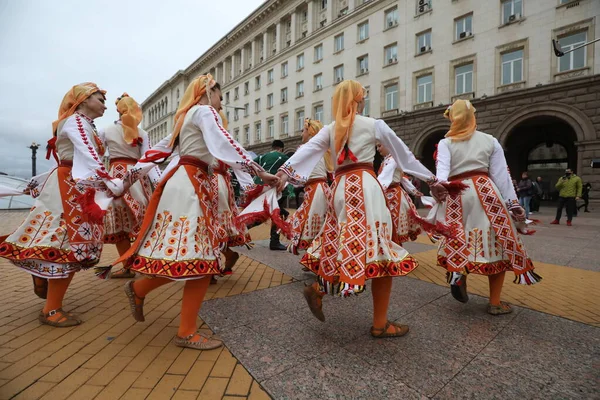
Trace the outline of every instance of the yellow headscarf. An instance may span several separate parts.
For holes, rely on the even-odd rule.
[[[308,130],[309,139],[315,136],[323,127],[323,125],[320,121],[308,118],[306,118],[304,124],[304,128]],[[325,159],[326,167],[329,172],[334,172],[334,167],[333,162],[331,158],[331,151],[330,149],[326,151]]]
[[[334,93],[333,100],[333,112],[335,123],[335,148],[338,165],[341,164],[348,158],[356,163],[357,159],[347,145],[357,110],[358,102],[362,100],[364,93],[362,85],[358,82],[353,80],[345,80],[338,84]]]
[[[117,111],[119,112],[124,134],[125,142],[131,145],[137,144],[139,136],[138,126],[142,119],[142,110],[138,103],[126,93],[122,93],[124,94],[116,100]]]
[[[202,96],[207,93],[207,88],[212,89],[216,84],[216,83],[211,74],[199,76],[190,82],[185,92],[175,115],[175,124],[170,145],[173,146],[181,130],[186,113],[194,106],[199,103]],[[209,99],[210,101],[210,94]]]
[[[475,114],[476,110],[474,106],[467,100],[461,100],[459,99],[454,102],[446,111],[443,115],[451,121],[451,126],[445,137],[456,141],[464,141],[470,139],[477,127]]]
[[[222,121],[222,126],[226,131],[228,128],[228,121],[225,113],[222,109],[218,111]]]
[[[74,114],[78,106],[94,93],[99,92],[104,96],[106,91],[99,89],[95,83],[90,82],[86,82],[74,86],[66,93],[61,103],[58,114],[58,119],[52,123],[52,127],[53,135],[56,135],[58,126],[60,122]]]

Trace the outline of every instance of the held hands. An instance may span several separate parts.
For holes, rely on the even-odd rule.
[[[272,187],[277,187],[277,184],[278,186],[280,180],[277,176],[270,174],[266,172],[260,172],[258,175],[261,180],[266,184]]]
[[[519,222],[523,222],[526,220],[526,216],[525,211],[521,206],[515,206],[510,209],[513,215],[515,220]]]
[[[578,201],[579,200],[581,200],[581,197],[576,197],[575,199]]]
[[[447,189],[439,182],[436,181],[436,182],[430,185],[430,190],[432,195],[436,201],[436,202],[440,203],[446,200],[448,193]]]
[[[288,178],[288,177],[284,172],[280,171],[278,171],[276,175],[279,180],[279,185],[278,183],[277,189],[278,193],[281,193],[285,188],[287,184]]]

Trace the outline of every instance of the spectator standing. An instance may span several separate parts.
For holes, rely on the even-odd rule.
[[[517,186],[517,192],[519,200],[520,206],[525,209],[526,218],[529,218],[530,210],[530,203],[532,196],[534,192],[533,183],[528,176],[528,172],[523,172],[522,177]]]
[[[591,212],[588,210],[589,202],[589,193],[591,190],[591,185],[589,182],[584,185],[583,184],[582,194],[581,198],[584,200],[584,204],[581,205],[577,207],[577,210],[582,209],[580,208],[584,207],[584,212]]]
[[[572,219],[576,211],[576,202],[582,195],[582,180],[576,175],[575,175],[571,169],[566,169],[564,176],[559,179],[555,186],[559,193],[558,205],[555,220],[550,223],[553,224],[559,224],[560,222],[563,207],[566,207],[567,219],[567,226],[572,226]]]

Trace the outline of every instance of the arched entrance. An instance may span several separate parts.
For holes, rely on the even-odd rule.
[[[439,130],[431,133],[427,136],[422,144],[422,148],[420,152],[420,160],[423,165],[427,168],[434,173],[436,173],[435,161],[434,154],[436,150],[438,144],[444,137],[448,130]]]
[[[559,177],[563,175],[566,168],[577,170],[577,150],[576,145],[577,135],[573,127],[561,118],[554,116],[535,116],[519,122],[507,135],[504,145],[507,162],[513,178],[519,180],[523,171],[528,171],[531,179],[542,178],[543,191],[551,197],[556,197],[554,186]]]

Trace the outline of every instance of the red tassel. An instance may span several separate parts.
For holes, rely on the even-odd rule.
[[[156,150],[148,150],[144,155],[139,161],[144,163],[149,162],[153,162],[166,159],[167,158],[172,154],[170,153],[164,152]]]
[[[47,148],[46,159],[49,160],[51,155],[54,157],[57,163],[59,162],[56,150],[56,144],[57,138],[55,135],[54,137],[47,141]]]
[[[88,216],[92,222],[98,223],[102,223],[106,211],[101,209],[95,202],[95,189],[91,188],[88,188],[85,193],[78,198],[78,201],[82,209],[82,212]]]
[[[280,213],[280,209],[277,209],[272,213],[271,218],[272,222],[279,228],[281,232],[287,239],[291,239],[292,237],[292,229],[290,224],[282,219]]]
[[[450,238],[456,237],[457,232],[457,227],[444,224],[438,221],[434,224],[429,222],[418,214],[415,209],[411,207],[409,212],[413,220],[424,230],[429,234],[437,236],[440,235]]]
[[[448,194],[451,196],[459,195],[461,192],[469,188],[469,186],[465,184],[464,184],[460,181],[453,181],[449,182],[445,182],[441,184],[448,190]]]

